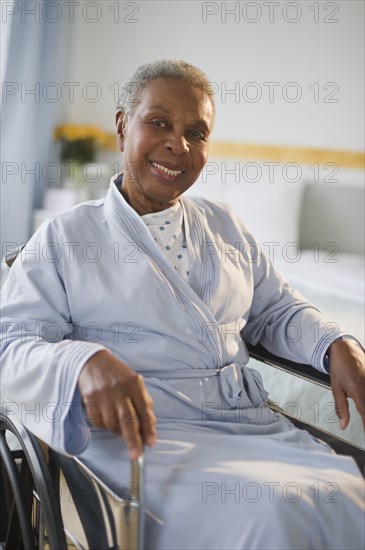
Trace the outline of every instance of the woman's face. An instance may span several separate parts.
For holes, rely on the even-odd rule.
[[[170,79],[156,79],[146,86],[142,92],[139,102],[129,114],[117,113],[117,130],[119,147],[124,156],[124,172],[122,192],[129,203],[140,215],[163,210],[176,203],[180,195],[193,185],[205,165],[208,155],[208,143],[213,124],[213,111],[210,99],[203,91],[180,80]]]

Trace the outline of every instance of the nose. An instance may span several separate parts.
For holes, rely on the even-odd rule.
[[[168,138],[166,146],[171,151],[176,155],[185,154],[189,152],[189,144],[185,137],[181,133],[175,132],[171,132]]]

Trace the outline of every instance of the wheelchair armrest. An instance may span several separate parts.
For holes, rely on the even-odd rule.
[[[246,343],[247,348],[250,356],[251,357],[283,371],[305,380],[316,384],[324,388],[331,389],[330,376],[315,369],[311,365],[297,363],[277,356],[268,351],[260,344],[254,345]],[[323,429],[302,421],[284,412],[279,406],[275,409],[291,420],[293,424],[300,429],[305,429],[315,437],[324,441],[334,449],[336,453],[350,456],[355,460],[364,478],[365,476],[365,456],[364,449],[346,440]]]
[[[250,356],[251,357],[274,367],[321,386],[327,388],[331,388],[330,380],[330,376],[317,370],[313,367],[307,364],[298,363],[277,356],[268,351],[260,344],[255,345],[245,342]]]
[[[142,550],[144,547],[144,466],[143,455],[137,459],[130,461],[130,480],[127,491],[122,486],[117,486],[112,489],[105,484],[88,466],[77,457],[73,457],[73,462],[95,486],[101,494],[104,501],[109,503],[109,508],[114,517],[113,521],[119,548],[128,548],[135,550]]]

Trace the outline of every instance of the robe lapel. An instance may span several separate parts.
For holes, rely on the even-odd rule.
[[[184,215],[185,233],[190,260],[190,274],[188,282],[204,303],[209,306],[212,290],[214,287],[216,268],[213,262],[212,255],[207,255],[203,257],[203,252],[202,248],[208,244],[208,237],[204,228],[202,217],[197,206],[192,201],[185,197],[181,197],[180,201],[182,206]]]
[[[140,217],[127,203],[113,181],[112,182],[105,201],[106,214],[112,223],[122,229],[138,247],[140,252],[145,255],[166,286],[171,298],[177,302],[186,316],[196,335],[205,346],[208,352],[214,356],[217,366],[224,365],[227,358],[226,349],[216,319],[199,294],[203,297],[207,296],[213,274],[213,267],[210,261],[201,266],[199,250],[199,242],[204,242],[204,232],[202,223],[198,215],[194,213],[195,205],[187,199],[182,200],[182,204],[187,217],[185,221],[185,228],[189,252],[191,260],[190,270],[192,274],[191,281],[195,288],[193,288],[180,276],[154,239],[146,225]]]

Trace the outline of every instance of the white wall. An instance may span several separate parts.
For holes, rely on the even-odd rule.
[[[119,16],[116,11],[117,2],[81,2],[75,13],[73,28],[73,53],[69,69],[69,80],[81,84],[75,90],[75,102],[67,104],[66,117],[68,122],[96,124],[113,132],[115,83],[121,83],[139,64],[163,57],[183,58],[201,67],[218,86],[217,101],[217,120],[214,139],[231,141],[358,150],[363,149],[364,119],[363,97],[364,93],[363,67],[364,3],[359,1],[315,2],[277,2],[247,2],[151,1],[119,2]],[[97,90],[91,82],[97,83],[103,94],[95,103],[82,98],[88,93],[91,100]],[[272,103],[269,97],[269,87],[266,83],[280,83],[275,88]],[[283,98],[283,94],[292,99],[298,89],[303,95],[296,103]],[[236,85],[240,98],[231,94],[224,96],[224,89],[234,89]],[[247,101],[261,91],[262,97],[256,103]],[[319,97],[315,99],[315,91],[309,88],[314,85],[318,87]],[[224,8],[236,10],[234,14],[224,14]],[[331,93],[333,102],[323,101]],[[285,89],[289,82],[296,83]],[[100,18],[95,24],[89,21]],[[291,23],[285,19],[298,20]],[[210,15],[206,11],[218,12]],[[256,18],[257,22],[247,22]]]

